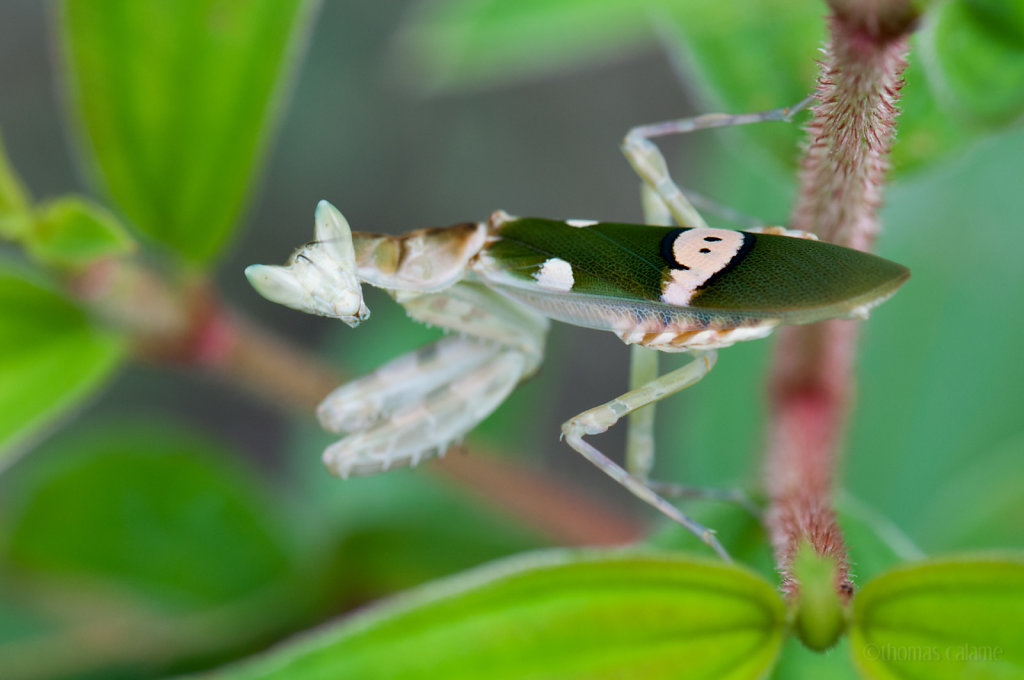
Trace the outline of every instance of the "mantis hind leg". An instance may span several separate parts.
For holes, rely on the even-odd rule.
[[[682,134],[698,130],[770,121],[788,121],[811,102],[813,98],[809,97],[793,106],[756,113],[735,115],[727,114],[708,114],[691,118],[673,120],[635,127],[628,132],[621,144],[621,150],[639,176],[661,199],[677,223],[682,227],[707,228],[706,223],[687,197],[671,178],[663,155],[650,139],[671,134]],[[737,215],[742,223],[750,220],[744,216]]]
[[[661,496],[644,481],[631,474],[584,440],[584,436],[598,434],[606,431],[622,417],[683,389],[699,381],[714,365],[716,358],[715,351],[695,353],[693,361],[611,401],[587,411],[564,423],[562,427],[563,435],[569,445],[636,496],[690,531],[712,548],[724,559],[731,561],[728,554],[714,535],[714,531],[687,516]]]
[[[717,489],[654,481],[649,478],[655,457],[654,428],[655,407],[653,403],[644,408],[639,408],[628,414],[625,465],[626,471],[662,497],[681,499],[708,499],[736,503],[756,516],[760,516],[760,509],[753,503],[745,492],[739,489]],[[658,379],[658,352],[635,344],[630,347],[630,390],[636,390]],[[641,183],[641,200],[646,224],[667,226],[673,224],[673,216],[665,202],[647,183]],[[793,235],[798,233],[774,227],[757,227],[756,231],[768,231]],[[739,215],[727,215],[733,221],[742,221]]]

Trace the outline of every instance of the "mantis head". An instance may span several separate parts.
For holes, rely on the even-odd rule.
[[[317,206],[315,214],[315,240],[297,249],[284,266],[268,265],[250,265],[244,272],[252,286],[265,298],[297,310],[342,320],[353,328],[369,317],[369,311],[363,301],[354,252],[351,229],[343,215],[329,202],[322,200]]]

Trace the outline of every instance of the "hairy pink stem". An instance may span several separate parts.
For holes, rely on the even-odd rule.
[[[800,176],[800,192],[790,227],[815,232],[825,240],[864,250],[869,249],[878,230],[877,215],[891,142],[895,131],[896,104],[906,62],[907,36],[916,16],[908,2],[881,0],[832,0],[833,15],[829,19],[830,39],[821,68],[812,118],[807,130],[809,141]],[[797,591],[791,570],[793,558],[802,542],[808,542],[818,553],[833,559],[837,569],[836,590],[845,600],[852,592],[847,551],[833,508],[832,491],[845,423],[853,392],[852,373],[858,328],[851,322],[837,321],[784,329],[777,345],[777,358],[769,386],[772,413],[767,452],[767,487],[771,501],[767,521],[785,591],[792,595]]]

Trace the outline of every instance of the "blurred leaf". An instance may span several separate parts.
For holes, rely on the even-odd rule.
[[[952,153],[979,137],[979,131],[957,119],[948,107],[940,104],[930,83],[926,67],[927,59],[918,48],[921,41],[919,32],[912,39],[912,45],[904,75],[904,86],[899,104],[900,112],[897,122],[897,134],[891,150],[892,175],[896,176],[929,167],[944,157],[952,157]]]
[[[643,2],[635,0],[436,0],[432,2],[421,2],[406,20],[404,28],[396,40],[400,66],[410,72],[407,76],[417,87],[427,90],[453,89],[494,84],[564,70],[582,62],[610,59],[651,42],[650,22]]]
[[[384,475],[341,480],[328,474],[320,459],[323,436],[302,438],[303,444],[294,446],[293,464],[300,467],[301,495],[309,512],[320,523],[329,522],[329,541],[335,543],[337,556],[333,577],[346,588],[347,595],[360,601],[403,589],[521,551],[543,545],[541,540],[492,508],[485,508],[466,494],[439,479],[425,467],[412,470],[396,470]]]
[[[924,556],[920,549],[891,521],[848,494],[843,494],[838,501],[838,513],[845,540],[848,546],[852,573],[857,583],[862,584],[890,569],[911,560],[919,560]]]
[[[753,5],[701,0],[600,1],[441,0],[422,4],[409,20],[399,42],[403,63],[418,73],[417,84],[431,90],[500,83],[510,78],[549,73],[579,63],[600,61],[654,42],[656,34],[692,73],[691,85],[705,97],[704,110],[746,113],[796,104],[814,89],[822,47],[827,38],[824,3],[768,0]],[[977,137],[988,127],[1003,125],[1020,117],[1024,106],[1024,1],[957,0],[934,4],[921,32],[914,37],[900,105],[899,133],[893,145],[892,160],[895,173],[917,169],[938,160]],[[743,154],[751,154],[750,141],[790,167],[794,168],[804,133],[799,125],[754,125],[725,133],[743,141]]]
[[[977,126],[1001,126],[1018,119],[1024,114],[1024,3],[1020,0],[956,0],[942,3],[936,8],[920,37],[920,44],[928,58],[924,62],[928,68],[929,79],[945,109],[958,113],[964,120]]]
[[[956,550],[1006,547],[1021,547],[1024,542],[1024,493],[1021,488],[1021,482],[1024,478],[1024,432],[1016,435],[993,451],[984,453],[955,474],[937,490],[930,504],[919,511],[928,521],[922,525],[923,542]]]
[[[11,642],[38,636],[52,629],[44,616],[25,601],[24,592],[11,592],[20,590],[13,586],[13,579],[7,577],[0,589],[0,659],[3,659],[3,645]]]
[[[876,579],[864,587],[855,599],[851,643],[856,663],[867,677],[883,679],[926,678],[937,680],[945,678],[1020,678],[1024,674],[1024,556],[999,556],[936,560],[899,568]]]
[[[341,626],[209,677],[235,680],[328,678],[508,678],[630,677],[659,678],[760,678],[776,657],[783,633],[783,605],[775,591],[757,576],[729,565],[658,556],[558,551],[503,562],[429,586],[353,618]]]
[[[863,676],[856,671],[850,654],[848,637],[844,637],[833,647],[823,652],[816,652],[809,649],[795,637],[788,637],[783,646],[781,655],[770,677],[775,680],[862,680]]]
[[[7,591],[17,591],[16,605],[41,614],[51,626],[15,627],[0,637],[0,663],[6,678],[79,676],[90,671],[100,677],[148,675],[169,665],[195,663],[197,655],[223,654],[305,622],[332,594],[323,566],[297,551],[278,498],[272,497],[247,471],[227,462],[220,447],[165,425],[119,423],[92,426],[56,439],[0,479],[0,562]],[[11,607],[12,592],[0,592]]]
[[[127,254],[133,249],[134,243],[114,216],[87,199],[71,196],[66,196],[42,205],[37,215],[35,228],[26,236],[26,247],[39,260],[50,265],[75,268],[84,266],[100,258]]]
[[[63,47],[75,118],[89,152],[87,159],[121,211],[140,229],[189,260],[206,260],[216,254],[234,229],[254,170],[259,163],[291,73],[304,45],[316,3],[312,0],[185,0],[161,2],[65,0],[60,15]]]
[[[16,468],[6,483],[2,552],[9,563],[34,572],[87,576],[115,582],[142,593],[174,610],[225,603],[272,583],[291,568],[283,527],[264,509],[274,504],[245,472],[222,461],[223,453],[211,444],[167,426],[121,425],[94,428],[57,440],[34,461]]]
[[[2,137],[0,135],[0,239],[19,239],[31,225],[31,217],[30,198],[20,179],[10,164],[7,156]]]
[[[1024,3],[1020,0],[960,0],[975,16],[977,23],[983,26],[994,35],[998,34],[1003,39],[1008,42],[1014,42],[1020,47],[1024,47]]]
[[[826,10],[822,3],[785,0],[763,0],[755,4],[726,2],[715,0],[687,0],[664,3],[665,10],[658,23],[670,37],[668,45],[694,73],[693,86],[704,96],[710,111],[747,113],[794,105],[813,91],[818,71],[817,61],[821,58],[820,47],[826,37],[823,16]],[[763,148],[769,149],[774,157],[795,167],[799,141],[803,139],[802,127],[796,125],[777,124],[745,126],[742,139],[753,139]]]
[[[95,328],[83,312],[59,295],[7,264],[0,263],[0,402],[0,455],[7,455],[78,404],[99,387],[117,365],[124,352],[124,344],[118,336]]]
[[[1021,30],[1021,2],[1000,3],[996,0],[962,0],[938,4],[937,14],[913,40],[900,106],[899,131],[891,151],[894,173],[913,170],[937,161],[980,135],[980,126],[965,124],[950,112],[959,109],[975,122],[991,126],[1004,124],[1019,117],[1024,109],[1024,42],[1015,38]],[[821,59],[820,48],[826,39],[823,4],[812,2],[793,3],[786,0],[772,0],[751,5],[700,0],[666,1],[661,26],[668,26],[669,45],[694,72],[694,86],[706,96],[708,109],[744,113],[792,105],[812,91],[817,77],[817,61]],[[794,167],[803,133],[800,126],[747,126],[730,134],[771,151],[772,156]],[[751,153],[747,142],[743,153]]]
[[[1024,128],[991,137],[941,168],[890,188],[879,252],[912,268],[913,278],[893,299],[872,312],[872,318],[862,325],[863,339],[858,367],[859,399],[851,426],[845,477],[849,489],[904,531],[929,554],[962,547],[964,536],[947,523],[958,513],[993,522],[986,534],[1005,537],[1020,545],[1019,518],[999,514],[999,509],[1013,509],[1001,484],[986,487],[973,477],[990,464],[1009,474],[1015,468],[985,461],[1009,447],[1018,460],[1023,449],[1011,447],[1021,432],[1020,404],[1024,403],[1024,363],[1015,360],[1024,339],[1024,318],[1006,311],[1024,308],[1024,272],[1015,249],[992,247],[1014,234],[1022,211],[1019,184],[1020,159],[1024,156]],[[950,275],[950,261],[972,278],[969,287]],[[942,515],[931,511],[945,505]]]
[[[769,542],[762,523],[750,510],[732,502],[709,500],[686,500],[677,503],[687,515],[704,525],[714,529],[718,538],[736,561],[756,571],[770,581],[777,581],[778,574]],[[651,534],[644,545],[657,549],[684,552],[696,555],[710,555],[710,548],[691,532],[670,521],[666,520],[659,523],[659,529]]]

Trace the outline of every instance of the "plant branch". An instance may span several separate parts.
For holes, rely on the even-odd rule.
[[[247,320],[226,307],[206,280],[171,282],[129,260],[104,260],[70,282],[70,289],[114,325],[128,332],[138,358],[158,364],[196,366],[215,372],[228,383],[238,386],[278,409],[299,411],[310,416],[323,398],[345,379],[335,370],[309,357],[308,353]],[[546,476],[476,448],[472,455],[453,454],[423,467],[464,488],[483,501],[516,518],[558,544],[611,545],[634,542],[644,535],[644,527],[593,499]]]
[[[878,217],[888,153],[895,132],[896,104],[906,63],[907,37],[917,17],[913,7],[905,0],[831,0],[832,14],[828,21],[830,37],[821,67],[812,119],[807,128],[809,142],[802,165],[799,196],[790,227],[815,232],[825,240],[864,250],[870,249],[878,229]],[[785,592],[793,596],[798,588],[792,574],[792,562],[801,543],[807,541],[817,553],[832,559],[836,567],[836,590],[845,601],[853,592],[846,547],[833,509],[832,490],[847,416],[853,393],[852,374],[857,338],[857,325],[844,320],[783,329],[777,346],[775,367],[768,386],[772,412],[766,466],[770,504],[767,520]]]

